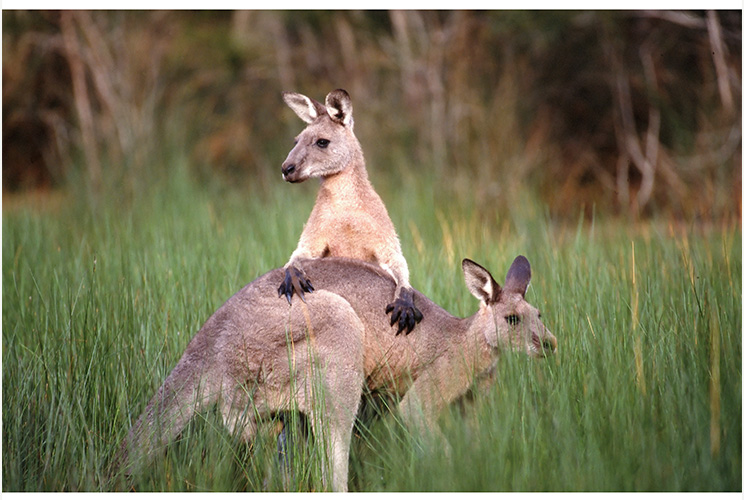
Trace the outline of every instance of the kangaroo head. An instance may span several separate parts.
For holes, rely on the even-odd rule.
[[[495,348],[509,348],[515,350],[525,350],[528,355],[540,357],[556,353],[557,343],[555,336],[543,325],[539,311],[525,300],[525,294],[531,278],[531,269],[528,260],[523,256],[518,256],[512,264],[506,276],[504,286],[499,285],[488,271],[478,264],[466,258],[462,264],[466,284],[472,294],[480,300],[479,320],[488,344]]]
[[[296,93],[284,92],[283,99],[296,114],[308,125],[295,139],[295,144],[282,165],[282,177],[289,182],[301,182],[311,177],[325,177],[341,172],[362,155],[361,148],[353,132],[354,124],[351,99],[345,90],[339,89],[329,93],[325,100],[325,105],[304,95]]]

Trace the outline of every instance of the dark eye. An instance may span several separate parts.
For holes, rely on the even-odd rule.
[[[505,319],[508,324],[512,326],[514,326],[520,323],[520,317],[514,314],[512,314],[507,316],[506,315]]]
[[[316,141],[316,145],[319,147],[323,149],[325,148],[329,145],[330,141],[331,140],[323,139],[319,139]]]

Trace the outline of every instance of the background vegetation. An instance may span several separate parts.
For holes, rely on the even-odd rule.
[[[359,425],[350,462],[350,489],[362,491],[739,491],[741,487],[741,377],[740,13],[608,12],[3,12],[3,317],[2,487],[4,491],[96,491],[109,488],[102,480],[108,458],[200,326],[230,295],[260,274],[287,261],[314,200],[317,184],[285,185],[278,169],[302,123],[283,104],[278,93],[289,88],[320,99],[333,88],[344,87],[353,95],[356,125],[371,175],[401,237],[414,285],[455,315],[471,315],[477,306],[463,284],[459,260],[470,256],[502,279],[515,254],[527,255],[535,275],[527,298],[541,309],[561,348],[555,359],[540,362],[509,354],[501,358],[497,380],[487,396],[451,408],[440,424],[454,452],[449,462],[407,434],[389,412]],[[135,478],[135,490],[212,491],[280,489],[272,436],[262,435],[254,448],[246,448],[221,428],[219,416],[211,412],[195,420],[169,450]],[[314,451],[304,451],[289,489],[320,489]]]
[[[296,90],[321,100],[333,87],[347,88],[354,100],[357,130],[372,169],[396,179],[409,173],[464,191],[469,188],[480,203],[512,209],[520,186],[530,186],[556,217],[577,217],[581,209],[637,214],[663,212],[679,217],[711,219],[740,210],[741,22],[740,11],[704,12],[508,12],[419,11],[318,12],[18,12],[3,13],[3,188],[7,189],[65,184],[78,167],[95,190],[107,183],[135,192],[138,180],[148,176],[155,157],[175,149],[187,154],[192,168],[206,176],[227,175],[263,189],[277,181],[279,163],[300,123],[279,99],[281,90]]]

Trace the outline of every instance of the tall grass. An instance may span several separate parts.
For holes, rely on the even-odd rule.
[[[415,286],[455,315],[473,314],[477,305],[463,284],[459,261],[466,256],[484,264],[500,282],[515,254],[524,253],[532,263],[533,277],[527,300],[539,307],[560,345],[557,357],[539,362],[518,354],[502,354],[492,389],[448,410],[440,426],[452,449],[450,460],[408,434],[391,412],[360,424],[354,438],[350,463],[351,490],[602,491],[741,490],[741,241],[737,225],[704,228],[659,221],[632,226],[616,221],[582,221],[575,227],[558,226],[533,199],[520,194],[515,213],[496,213],[472,205],[470,196],[449,195],[423,179],[405,179],[402,188],[389,189],[374,175],[374,181],[397,225]],[[174,168],[170,176],[133,197],[108,204],[75,192],[52,208],[15,206],[3,211],[3,403],[2,486],[5,491],[100,490],[108,458],[201,325],[233,292],[267,270],[286,263],[313,203],[316,184],[282,185],[267,194],[248,186],[196,185],[182,168]],[[210,412],[195,419],[176,442],[135,478],[135,490],[206,491],[278,489],[285,486],[274,464],[277,447],[272,433],[261,433],[253,448],[247,448],[222,428],[219,416]],[[320,457],[296,441],[292,489],[320,489],[322,482],[314,462]]]

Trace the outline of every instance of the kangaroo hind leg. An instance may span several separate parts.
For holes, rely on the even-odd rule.
[[[356,372],[345,370],[339,370],[329,364],[326,370],[325,394],[323,400],[313,406],[308,413],[313,426],[313,431],[316,437],[325,446],[325,457],[323,465],[323,478],[327,488],[336,491],[348,491],[348,465],[352,431],[360,402],[364,380],[362,371]]]
[[[299,405],[309,417],[316,440],[324,446],[326,456],[323,465],[323,477],[326,488],[336,491],[346,491],[348,487],[348,464],[351,436],[362,393],[364,382],[363,354],[364,326],[348,302],[336,295],[320,290],[315,298],[324,300],[325,304],[310,303],[313,328],[310,342],[313,361],[307,374],[305,401],[298,401]]]
[[[239,436],[246,443],[251,444],[254,438],[257,430],[257,421],[256,417],[257,411],[253,404],[251,395],[248,388],[239,385],[233,392],[233,397],[230,399],[225,399],[221,404],[221,413],[224,424],[231,434]]]

